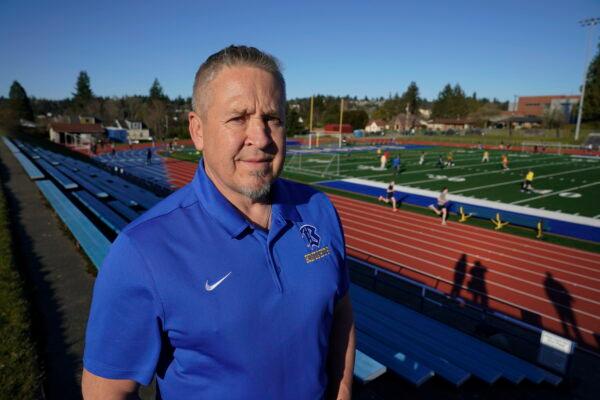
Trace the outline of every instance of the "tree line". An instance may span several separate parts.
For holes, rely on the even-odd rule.
[[[101,97],[93,94],[90,77],[85,70],[78,75],[72,97],[64,100],[53,100],[29,98],[24,88],[16,80],[11,86],[8,98],[0,97],[0,125],[10,128],[18,127],[20,120],[35,121],[38,115],[60,115],[74,119],[81,115],[100,117],[106,126],[111,125],[116,119],[141,121],[151,129],[153,136],[160,138],[170,136],[187,137],[187,113],[191,108],[191,98],[178,97],[172,100],[165,94],[159,80],[155,79],[146,95],[115,97]],[[376,98],[343,96],[330,96],[319,94],[313,96],[312,128],[319,128],[331,123],[339,123],[340,101],[344,100],[344,122],[356,129],[364,128],[370,119],[380,119],[391,123],[396,116],[418,116],[422,109],[429,110],[433,119],[468,119],[475,123],[482,122],[508,109],[508,102],[502,102],[496,99],[478,98],[476,93],[468,96],[459,84],[446,84],[433,101],[421,97],[417,83],[411,82],[403,93]],[[585,122],[600,122],[600,46],[590,65],[587,76],[583,118]],[[288,99],[286,126],[289,135],[304,132],[310,128],[310,98]],[[557,116],[549,115],[544,118],[551,125],[556,123]]]

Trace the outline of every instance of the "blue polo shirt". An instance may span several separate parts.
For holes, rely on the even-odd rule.
[[[327,384],[325,366],[335,303],[347,293],[348,283],[343,235],[337,213],[330,202],[323,194],[303,185],[280,179],[273,183],[271,227],[268,231],[255,227],[224,198],[207,176],[201,163],[192,182],[164,200],[126,228],[116,239],[97,277],[86,335],[84,367],[95,375],[115,379],[130,379],[147,385],[156,374],[158,399],[316,399],[322,397]]]

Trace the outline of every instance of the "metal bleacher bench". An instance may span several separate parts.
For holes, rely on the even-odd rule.
[[[105,204],[89,193],[84,191],[77,191],[72,193],[80,202],[103,222],[116,233],[118,233],[126,226],[128,222]]]
[[[43,179],[45,178],[44,174],[14,145],[9,139],[3,136],[2,139],[8,148],[18,161],[28,175],[32,180]]]
[[[386,367],[377,361],[357,349],[355,352],[355,356],[354,375],[355,379],[364,384],[369,382],[375,379],[380,376],[386,372]]]
[[[525,379],[537,384],[543,382],[555,385],[560,384],[561,378],[547,371],[460,331],[385,298],[352,283],[350,292],[353,306],[357,333],[357,348],[409,381],[418,386],[436,374],[457,387],[473,376],[492,384],[502,377],[517,385]]]
[[[71,232],[82,248],[96,267],[98,269],[107,254],[110,245],[109,241],[78,208],[50,181],[46,180],[36,182],[38,187],[55,211]]]
[[[55,167],[48,162],[44,160],[40,159],[41,160],[37,160],[38,164],[64,188],[64,189],[69,190],[78,188],[78,184],[66,176]]]

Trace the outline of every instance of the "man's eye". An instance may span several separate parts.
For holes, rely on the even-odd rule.
[[[241,123],[245,122],[245,116],[241,115],[242,116],[237,116],[230,118],[231,119],[227,122]]]
[[[277,117],[266,117],[266,120],[269,124],[274,125],[276,126],[281,125],[281,120]]]

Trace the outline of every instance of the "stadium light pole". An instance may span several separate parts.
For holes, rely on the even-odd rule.
[[[583,107],[587,78],[589,67],[589,56],[592,39],[593,26],[600,24],[600,18],[590,18],[584,20],[578,21],[581,27],[588,28],[588,34],[585,60],[584,67],[583,83],[582,84],[577,121],[575,135],[574,139],[578,140],[579,138],[581,123]]]

